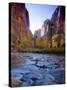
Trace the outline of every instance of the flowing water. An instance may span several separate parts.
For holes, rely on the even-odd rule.
[[[60,84],[64,84],[65,82],[65,57],[62,55],[45,54],[40,54],[26,53],[16,53],[22,57],[24,57],[25,62],[24,63],[22,62],[13,66],[12,65],[11,72],[11,76],[18,80],[20,80],[22,82],[20,86],[30,86],[43,85],[47,85]]]

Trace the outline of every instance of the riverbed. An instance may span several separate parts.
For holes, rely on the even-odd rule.
[[[47,85],[62,84],[66,83],[65,82],[65,59],[64,55],[47,54],[43,54],[29,53],[12,53],[15,54],[19,55],[24,58],[25,62],[24,63],[22,62],[15,65],[11,67],[11,77],[15,78],[16,80],[20,80],[21,82],[22,83],[18,86],[32,86]]]

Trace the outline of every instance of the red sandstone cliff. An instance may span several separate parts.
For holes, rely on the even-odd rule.
[[[29,14],[26,8],[24,2],[23,4],[15,3],[10,3],[10,14],[11,12],[10,17],[11,21],[10,19],[11,23],[10,25],[11,27],[11,50],[13,51],[17,50],[15,51],[25,48],[29,48],[33,47],[33,36],[30,30],[29,29],[29,24],[30,26],[29,19]]]

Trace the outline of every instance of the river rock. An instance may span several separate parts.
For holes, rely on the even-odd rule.
[[[21,81],[14,78],[11,78],[11,87],[17,87],[21,85],[23,83]]]
[[[26,79],[24,78],[22,79],[23,85],[24,86],[31,86],[33,83],[34,82],[30,79]]]
[[[32,72],[39,72],[39,68],[34,65],[31,64],[29,65],[30,64],[26,65],[28,64],[24,65],[24,66],[20,68],[23,70],[29,71]]]
[[[20,55],[16,54],[11,54],[11,66],[15,66],[17,64],[22,63],[20,62],[24,63],[25,61]]]
[[[26,64],[29,65],[27,64],[31,65],[29,64],[35,64],[37,62],[32,60],[26,59]]]
[[[15,78],[17,80],[22,80],[20,79],[24,76],[23,75],[16,73],[12,73],[11,76]]]
[[[49,66],[50,63],[46,61],[47,62],[42,61],[38,61],[37,66],[44,68],[47,68],[45,67]]]
[[[45,74],[45,75],[42,79],[36,80],[35,85],[45,85],[56,84],[54,80],[56,79],[52,76],[52,75],[48,73],[49,74]]]
[[[11,72],[13,75],[13,73],[18,74],[23,74],[30,73],[30,70],[26,69],[28,70],[24,69],[19,69],[21,68],[17,69],[13,69]]]
[[[61,84],[65,83],[65,70],[62,68],[58,68],[60,69],[56,69],[49,72],[55,77],[55,81],[57,84]]]
[[[36,72],[32,72],[32,73],[25,74],[24,77],[25,78],[29,79],[28,78],[33,80],[37,79],[35,80],[42,79],[42,75],[40,73]]]

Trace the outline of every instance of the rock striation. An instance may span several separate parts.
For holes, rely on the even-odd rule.
[[[11,50],[14,51],[18,51],[23,49],[24,48],[28,48],[33,47],[33,36],[30,30],[29,29],[30,24],[29,19],[29,14],[26,8],[24,2],[23,4],[17,3],[10,3],[10,14],[11,12],[10,17],[11,21],[10,19],[11,34]]]
[[[65,31],[65,6],[58,6],[52,16],[51,21],[53,21],[55,24],[57,28],[59,34],[60,33],[64,33]]]

